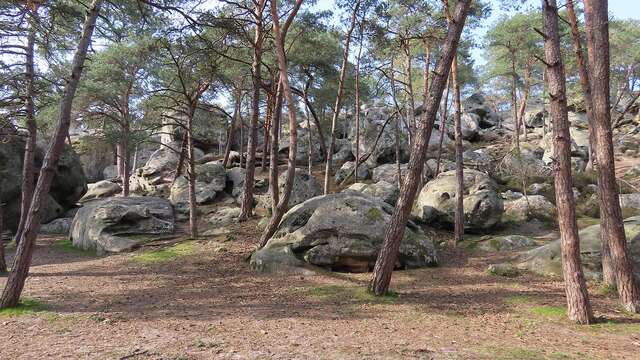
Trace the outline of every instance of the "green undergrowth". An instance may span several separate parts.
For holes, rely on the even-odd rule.
[[[532,314],[546,318],[552,318],[557,319],[562,318],[566,316],[566,308],[557,306],[535,306],[530,309],[530,311]]]
[[[26,298],[21,300],[17,306],[9,308],[0,309],[0,317],[19,316],[24,315],[28,315],[32,314],[46,310],[46,306],[43,302],[33,299]]]
[[[134,262],[146,265],[160,264],[173,261],[185,256],[193,255],[196,251],[196,247],[194,241],[187,241],[170,246],[155,250],[142,252],[131,257]]]
[[[96,256],[96,255],[95,251],[91,250],[85,250],[78,248],[74,246],[73,245],[72,241],[68,239],[64,239],[64,240],[59,241],[54,244],[54,248],[66,252],[78,254],[86,256]]]
[[[325,285],[321,286],[303,289],[302,293],[309,297],[333,302],[348,303],[391,303],[398,299],[399,295],[394,292],[390,292],[383,296],[376,296],[371,293],[365,288],[361,286],[353,287],[338,285]]]

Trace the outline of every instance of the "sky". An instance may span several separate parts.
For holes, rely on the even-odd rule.
[[[609,11],[612,16],[619,19],[640,19],[640,0],[609,0]],[[499,9],[500,0],[489,0],[493,10],[490,17],[483,22],[483,26],[475,30],[474,34],[478,39],[482,39],[490,25],[496,22],[501,15],[508,13]],[[335,0],[318,0],[315,8],[319,10],[335,10]],[[481,65],[485,63],[482,49],[478,48],[472,50],[472,56],[476,65]],[[539,6],[540,1],[530,0],[525,0],[529,6]],[[558,3],[563,4],[566,0],[559,0]]]

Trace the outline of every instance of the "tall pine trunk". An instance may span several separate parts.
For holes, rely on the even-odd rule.
[[[344,84],[347,70],[349,51],[351,39],[351,35],[355,27],[357,14],[360,4],[359,0],[356,3],[351,17],[350,24],[345,36],[345,46],[343,54],[342,63],[339,77],[338,88],[332,119],[331,136],[329,146],[327,150],[324,183],[324,195],[328,194],[331,176],[332,166],[333,152],[335,145],[337,121],[341,110],[344,90]]]
[[[191,238],[196,240],[198,237],[198,228],[197,224],[198,220],[197,210],[196,187],[195,153],[194,151],[193,132],[193,119],[195,108],[189,110],[187,122],[187,127],[186,131],[187,135],[187,153],[188,169],[187,173],[188,185],[189,211],[189,226]]]
[[[283,188],[282,196],[274,207],[273,213],[260,239],[260,247],[263,247],[275,232],[287,208],[293,185],[296,167],[297,137],[297,117],[295,104],[288,77],[287,66],[287,62],[284,45],[284,38],[288,29],[299,9],[303,0],[297,0],[287,20],[282,28],[279,23],[277,5],[275,1],[271,2],[270,6],[273,24],[273,28],[275,37],[275,44],[282,92],[287,103],[290,130],[289,141],[289,151],[287,165],[287,174]],[[276,183],[276,187],[271,187],[272,195],[272,200],[275,205],[277,199],[273,196],[279,191]],[[277,162],[270,167],[277,169]]]
[[[452,22],[448,29],[429,91],[429,97],[425,107],[427,121],[421,123],[412,152],[409,164],[408,171],[395,208],[385,234],[385,239],[376,262],[370,286],[370,290],[377,295],[382,295],[386,293],[389,286],[394,265],[396,261],[400,244],[404,234],[406,224],[409,218],[424,164],[425,154],[434,124],[437,111],[447,79],[453,58],[455,54],[464,25],[471,0],[459,0],[456,6]]]
[[[458,76],[457,55],[453,60],[451,70],[451,75],[454,93],[453,95],[454,101],[454,131],[456,170],[456,201],[454,221],[454,246],[458,244],[463,239],[464,229],[464,210],[463,206],[464,190],[463,157],[463,148],[461,126],[461,110],[460,87]]]
[[[571,163],[571,143],[568,119],[564,69],[560,51],[557,8],[555,0],[542,0],[545,39],[544,46],[549,88],[550,112],[553,122],[553,141],[555,158],[554,169],[554,180],[556,201],[561,241],[562,264],[569,319],[581,324],[589,324],[593,322],[593,318],[582,268],[580,256],[580,243],[576,221],[575,204],[572,188]]]
[[[610,254],[610,261],[608,265],[612,267],[609,271],[615,274],[617,288],[622,304],[626,310],[635,313],[640,312],[640,290],[635,280],[632,266],[628,251],[615,175],[615,162],[613,148],[610,108],[610,73],[608,15],[607,0],[585,0],[585,12],[589,69],[592,76],[590,80],[593,109],[593,120],[595,135],[597,139],[596,152],[599,179],[598,184],[602,238],[605,247],[608,242]]]
[[[266,0],[260,0],[256,5],[255,11],[256,27],[253,47],[254,51],[252,69],[253,88],[252,105],[252,112],[250,124],[250,129],[245,177],[241,208],[238,220],[243,221],[248,219],[252,216],[253,204],[254,175],[255,175],[258,126],[258,122],[260,114],[260,97],[262,50],[263,33],[262,14]]]
[[[34,188],[35,155],[37,139],[37,126],[35,118],[35,107],[34,103],[35,91],[35,78],[34,55],[35,42],[37,22],[37,4],[30,14],[29,25],[29,34],[27,40],[25,68],[26,86],[25,104],[26,120],[26,124],[28,135],[25,147],[22,176],[21,193],[20,219],[15,236],[16,241],[19,241],[24,228],[29,210],[32,200]]]
[[[59,158],[63,150],[70,125],[73,99],[82,73],[83,66],[99,12],[101,0],[94,0],[88,8],[79,43],[71,64],[71,73],[65,87],[60,106],[57,124],[43,162],[25,223],[24,230],[20,235],[13,265],[0,299],[0,308],[12,307],[17,306],[29,271],[36,238],[39,230],[42,213],[46,203]]]
[[[6,273],[7,272],[7,268],[5,256],[4,232],[4,221],[3,223],[4,215],[4,204],[0,202],[0,274]]]
[[[242,87],[238,86],[235,97],[235,103],[233,116],[232,121],[227,138],[223,160],[223,167],[229,167],[229,159],[231,150],[235,141],[235,134],[237,130],[238,125],[240,122],[240,115],[242,96]],[[240,166],[242,161],[240,160]]]

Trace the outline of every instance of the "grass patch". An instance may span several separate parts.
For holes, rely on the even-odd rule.
[[[640,323],[620,323],[609,320],[598,323],[584,327],[590,331],[599,333],[604,332],[620,334],[636,334],[640,333]]]
[[[90,250],[86,250],[78,248],[73,245],[72,241],[68,239],[64,239],[64,240],[59,241],[54,244],[54,248],[66,252],[78,254],[86,256],[96,256],[95,251]]]
[[[533,300],[531,297],[524,295],[515,295],[517,296],[512,296],[505,299],[505,303],[508,305],[512,305],[512,306],[516,305],[529,304],[533,302]]]
[[[535,315],[541,316],[549,318],[560,318],[566,316],[566,310],[564,307],[552,306],[535,306],[530,309],[531,313]]]
[[[545,359],[544,355],[542,355],[539,351],[525,348],[516,347],[514,348],[507,349],[496,358],[505,360],[509,359],[530,360]]]
[[[0,317],[9,316],[15,316],[28,315],[33,314],[37,312],[44,311],[46,308],[45,304],[39,301],[34,299],[29,299],[27,298],[20,301],[18,305],[14,307],[0,309]]]
[[[167,263],[182,257],[194,254],[195,252],[195,242],[190,241],[159,249],[145,252],[132,256],[132,260],[135,262],[146,265]]]
[[[304,293],[309,296],[314,298],[336,302],[370,303],[387,303],[394,302],[399,296],[396,292],[389,292],[383,296],[376,296],[371,293],[364,287],[350,287],[338,285],[327,285],[305,289]]]

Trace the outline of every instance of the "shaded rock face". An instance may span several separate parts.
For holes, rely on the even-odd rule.
[[[496,190],[496,183],[486,174],[475,170],[465,169],[464,174],[464,192],[463,196],[464,220],[464,228],[470,230],[478,230],[489,229],[499,222],[504,209],[502,200]],[[455,171],[449,171],[439,174],[437,178],[428,182],[420,192],[412,210],[412,216],[425,223],[438,223],[448,227],[453,226],[456,200],[456,182]]]
[[[82,203],[91,200],[104,198],[111,197],[122,192],[122,188],[117,184],[107,180],[104,180],[94,183],[88,185],[88,190],[84,196],[78,201]]]
[[[556,276],[562,276],[562,272],[560,238],[548,244],[534,249],[533,249],[521,255],[517,267],[535,272],[543,275]],[[581,261],[584,269],[585,277],[591,279],[600,280],[602,276],[601,245],[600,224],[585,228],[579,232]],[[634,272],[640,276],[640,216],[624,219],[624,224],[628,247],[632,261],[634,265]]]
[[[211,162],[196,166],[196,180],[195,187],[197,204],[207,204],[214,201],[218,193],[222,192],[226,186],[226,169],[220,164],[216,162]],[[189,183],[186,176],[182,174],[175,182],[171,188],[171,192],[169,198],[171,202],[176,208],[176,210],[183,212],[188,211],[189,207],[189,198],[188,191]]]
[[[155,235],[172,233],[174,229],[174,220],[173,209],[168,200],[155,197],[117,197],[87,202],[77,213],[72,222],[70,237],[74,246],[86,250],[95,250],[98,254],[119,252],[131,249],[139,244],[142,239],[136,239],[130,235]]]
[[[494,111],[493,107],[488,103],[482,94],[478,93],[474,93],[468,97],[463,101],[464,106],[463,109],[465,113],[474,114],[478,116],[478,125],[482,128],[489,128],[495,126],[500,122],[500,118],[498,114]]]
[[[353,182],[354,177],[353,173],[355,169],[355,161],[346,161],[335,174],[334,180],[337,185],[341,183],[349,177]],[[366,164],[361,164],[358,168],[358,176],[357,176],[359,180],[365,180],[370,177],[370,173],[369,169]]]
[[[381,201],[362,195],[347,193],[338,193],[313,198],[289,210],[284,216],[277,231],[264,247],[252,255],[251,265],[255,270],[268,272],[303,266],[307,264],[327,268],[335,271],[358,272],[370,271],[373,267],[384,239],[384,232],[390,220],[393,208]],[[433,240],[429,238],[416,226],[409,222],[402,241],[396,268],[413,268],[437,265],[437,260]]]
[[[518,250],[529,247],[529,248],[536,245],[536,242],[532,239],[528,237],[520,235],[508,235],[504,236],[497,236],[489,239],[480,243],[479,246],[480,249],[486,251],[509,251]]]
[[[632,193],[630,194],[623,194],[619,195],[621,207],[624,213],[632,213],[635,215],[640,215],[640,193]]]
[[[69,233],[73,218],[59,218],[49,222],[41,225],[39,232],[40,234],[57,235],[68,235]]]
[[[394,111],[389,107],[370,106],[364,108],[362,112],[360,134],[359,152],[361,157],[371,153],[366,162],[371,168],[381,164],[390,163],[395,161],[396,143],[394,120],[389,121],[384,127],[384,124]],[[400,155],[401,161],[406,162],[409,156],[408,145],[408,141],[403,132],[400,137]],[[356,143],[356,130],[354,126],[349,133],[349,138],[353,147],[351,152],[355,153]],[[434,131],[432,138],[437,136]],[[377,146],[375,140],[378,139]]]
[[[373,184],[357,183],[352,185],[348,188],[342,191],[346,193],[355,192],[364,194],[373,197],[374,199],[381,200],[390,205],[395,206],[398,199],[399,194],[399,190],[397,184],[391,184],[383,180]]]
[[[87,181],[77,156],[69,146],[65,146],[56,169],[42,222],[48,222],[60,216],[68,209],[74,206],[87,190]],[[6,204],[4,210],[4,223],[6,228],[13,231],[17,228],[20,216],[20,209],[22,178],[22,171],[25,141],[21,137],[7,137],[6,141],[0,141],[0,203]],[[44,157],[44,148],[40,146],[36,149],[35,160],[35,171],[33,175],[36,180]]]
[[[504,157],[499,166],[499,175],[504,178],[510,177],[521,178],[523,175],[525,178],[534,177],[546,177],[551,176],[552,168],[541,159],[543,154],[541,150],[533,149],[522,147],[519,156],[515,148],[510,150]]]
[[[99,137],[90,135],[77,137],[77,138],[73,140],[72,145],[76,153],[77,153],[84,172],[89,182],[96,182],[105,179],[103,172],[106,167],[114,164],[114,147],[103,139]]]
[[[313,176],[309,176],[306,170],[298,168],[296,168],[293,186],[290,198],[289,197],[288,207],[290,208],[309,199],[322,194],[323,190],[319,183]],[[271,209],[272,199],[268,194],[266,195],[257,195],[256,197],[258,201],[258,207],[269,209]],[[286,172],[284,172],[279,175],[278,181],[278,185],[280,197],[282,196],[286,179]]]

